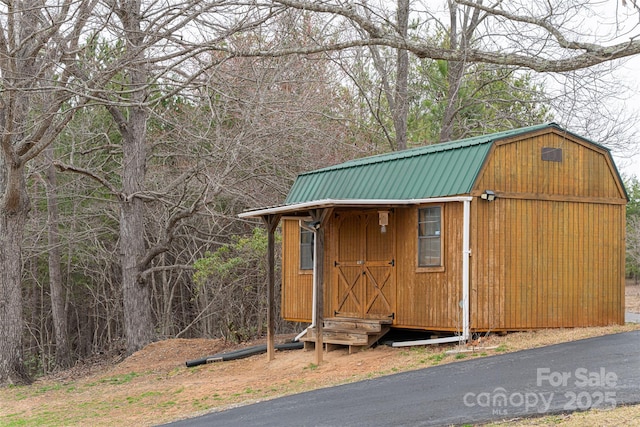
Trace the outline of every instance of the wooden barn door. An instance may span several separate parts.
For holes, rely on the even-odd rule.
[[[395,311],[396,288],[395,271],[395,214],[389,212],[389,222],[383,234],[378,219],[378,211],[365,211],[367,212],[340,213],[335,224],[336,247],[333,274],[333,312],[335,316],[381,319],[393,318]]]

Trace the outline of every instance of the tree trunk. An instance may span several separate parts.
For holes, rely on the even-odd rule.
[[[128,353],[133,353],[154,340],[156,336],[152,314],[151,289],[142,278],[141,272],[147,267],[141,264],[146,252],[144,214],[144,201],[138,196],[145,188],[146,164],[146,130],[148,113],[144,104],[146,99],[147,71],[145,67],[143,46],[145,34],[141,27],[142,12],[140,2],[122,2],[121,7],[115,10],[123,24],[124,36],[132,54],[137,59],[130,68],[125,70],[129,83],[125,97],[129,97],[131,104],[125,114],[118,108],[112,105],[107,107],[118,125],[122,136],[123,161],[122,174],[122,197],[120,209],[120,251],[122,259],[122,288],[123,292],[125,333]]]
[[[143,107],[131,107],[129,111],[129,121],[123,121],[123,116],[116,114],[123,137],[123,167],[122,172],[123,194],[120,211],[120,248],[122,267],[122,283],[124,306],[125,331],[128,353],[132,353],[140,349],[155,339],[154,324],[152,316],[150,287],[142,280],[141,273],[145,267],[140,263],[145,254],[144,201],[136,195],[144,189],[144,185],[146,165],[146,125],[147,113]],[[132,81],[136,81],[137,73],[133,73]]]
[[[461,62],[456,62],[450,61],[448,62],[447,75],[447,96],[445,109],[443,115],[440,137],[440,142],[450,141],[453,137],[455,120],[458,111],[459,91],[464,73],[464,64]]]
[[[29,200],[25,190],[26,186],[23,165],[15,165],[8,159],[5,151],[0,154],[0,188],[2,195],[0,202],[0,376],[0,385],[15,384],[27,384],[31,381],[24,367],[22,352],[22,341],[23,323],[21,278],[22,272],[22,264],[21,251],[24,229],[29,209]]]
[[[125,332],[127,344],[127,353],[132,353],[140,349],[155,339],[155,335],[151,309],[151,295],[149,286],[139,280],[141,271],[138,261],[142,258],[145,249],[144,244],[143,201],[134,197],[131,201],[122,202],[120,216],[120,247],[122,258],[122,282],[124,307]]]
[[[408,71],[409,59],[407,50],[403,49],[397,49],[397,69],[395,93],[395,108],[393,111],[393,117],[396,134],[396,146],[398,151],[407,149],[407,128],[408,106]],[[398,0],[397,19],[398,32],[401,37],[406,38],[408,33],[409,0]]]
[[[456,113],[459,91],[464,68],[463,63],[458,61],[448,61],[447,66],[447,96],[445,109],[443,115],[440,137],[440,142],[445,142],[451,140],[454,128],[454,120]],[[449,37],[449,47],[452,49],[458,49],[457,3],[449,1],[450,24]]]
[[[468,64],[466,61],[447,61],[447,102],[443,116],[440,137],[440,142],[451,141],[454,137],[455,125],[455,119],[459,112],[460,94],[460,90]],[[458,22],[459,17],[458,13],[459,7],[455,1],[449,0],[448,4],[450,17],[449,48],[456,50],[469,51],[471,48],[474,35],[477,27],[482,20],[479,9],[468,8],[462,12],[462,23]]]
[[[45,151],[47,163],[46,178],[45,182],[48,214],[48,241],[49,245],[48,258],[50,293],[52,309],[52,316],[56,347],[55,352],[56,368],[65,369],[71,366],[72,360],[68,337],[67,313],[65,309],[64,292],[62,281],[60,246],[59,215],[58,208],[56,173],[53,163],[53,145],[49,145]]]

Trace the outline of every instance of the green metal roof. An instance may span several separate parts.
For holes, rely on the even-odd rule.
[[[554,122],[454,141],[353,160],[333,166],[301,174],[297,178],[285,202],[289,204],[328,199],[388,199],[403,200],[462,195],[470,192],[491,147],[495,141],[551,127],[559,128]]]

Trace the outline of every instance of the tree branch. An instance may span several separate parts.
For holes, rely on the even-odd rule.
[[[164,271],[179,270],[194,271],[193,265],[185,265],[176,264],[172,265],[169,265],[152,267],[145,270],[141,273],[141,280],[146,281],[150,275],[156,272]]]
[[[147,250],[143,258],[139,262],[138,264],[141,270],[151,263],[152,260],[157,256],[169,250],[169,246],[173,240],[176,228],[181,220],[193,216],[200,208],[203,195],[194,203],[193,203],[189,209],[184,209],[171,216],[165,228],[165,236],[161,241]],[[143,283],[146,277],[142,272],[137,280],[141,283]]]
[[[626,41],[609,46],[567,40],[559,31],[546,21],[530,17],[522,17],[464,0],[458,0],[459,4],[470,7],[480,8],[487,13],[494,13],[507,19],[512,19],[516,22],[527,23],[538,26],[551,34],[565,53],[565,57],[558,59],[542,57],[540,53],[524,54],[500,50],[492,51],[477,49],[465,49],[457,50],[438,46],[429,40],[424,41],[410,36],[406,39],[393,32],[387,31],[372,21],[361,15],[352,7],[343,7],[308,1],[290,0],[276,0],[277,3],[297,9],[323,13],[332,13],[350,20],[366,31],[369,37],[358,40],[352,40],[315,46],[305,46],[287,49],[271,50],[239,51],[228,47],[214,46],[213,50],[225,51],[233,56],[260,56],[273,57],[296,54],[310,54],[334,50],[341,50],[360,46],[379,45],[399,49],[406,49],[418,57],[438,60],[475,62],[522,67],[541,72],[563,72],[587,68],[607,61],[624,58],[640,53],[640,41],[633,37]]]
[[[70,165],[58,161],[52,162],[56,168],[63,172],[69,171],[83,175],[88,177],[99,183],[107,189],[108,189],[110,193],[119,199],[124,201],[125,196],[114,187],[108,180],[104,178],[99,176],[90,170]]]

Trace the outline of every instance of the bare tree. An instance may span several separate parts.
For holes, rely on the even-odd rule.
[[[404,49],[396,49],[395,85],[392,81],[386,62],[382,56],[383,54],[377,45],[370,45],[372,63],[381,79],[381,88],[391,113],[395,137],[395,141],[390,144],[392,149],[403,150],[407,148],[408,93],[409,67],[409,57],[408,52]],[[401,37],[407,37],[408,31],[408,24],[410,9],[410,4],[409,0],[398,0],[397,5],[395,29]],[[378,116],[375,110],[370,112],[375,116]],[[378,117],[378,122],[383,123],[382,119]]]
[[[520,1],[489,3],[473,0],[449,0],[438,2],[413,2],[410,15],[411,24],[405,37],[395,30],[392,3],[365,2],[346,5],[339,1],[313,2],[301,0],[282,0],[275,3],[315,12],[319,15],[333,17],[332,24],[326,27],[331,43],[305,45],[270,53],[279,54],[313,52],[329,49],[345,49],[356,46],[384,46],[409,50],[417,57],[444,61],[448,64],[447,105],[443,119],[440,140],[452,139],[453,118],[461,106],[457,103],[459,87],[465,72],[478,64],[491,64],[514,71],[527,69],[542,73],[534,84],[544,86],[552,78],[564,79],[564,92],[569,92],[571,96],[554,93],[546,100],[552,107],[557,121],[597,140],[606,140],[614,148],[626,140],[633,139],[632,125],[635,118],[621,109],[613,110],[607,107],[604,100],[625,92],[619,85],[605,89],[606,80],[617,82],[609,75],[601,73],[616,59],[632,56],[640,52],[639,27],[637,23],[639,11],[635,3],[627,2],[618,7],[595,1],[552,1],[541,4]],[[568,109],[567,100],[574,98],[579,108]],[[357,31],[342,31],[346,21]],[[442,33],[449,35],[447,42],[442,44]],[[596,102],[586,100],[590,93]],[[266,54],[266,52],[244,52],[252,54]]]
[[[109,11],[103,11],[106,31],[118,41],[108,44],[103,58],[91,56],[85,61],[87,75],[99,74],[102,69],[117,69],[107,90],[92,92],[92,98],[106,107],[119,131],[118,156],[120,163],[118,177],[67,162],[58,162],[59,169],[83,174],[104,186],[120,204],[119,241],[121,257],[125,328],[128,353],[137,350],[155,338],[153,291],[158,275],[187,268],[166,253],[176,248],[174,242],[190,219],[206,210],[212,211],[222,198],[235,197],[236,210],[246,207],[237,200],[287,190],[292,176],[276,170],[276,163],[283,163],[276,154],[288,150],[303,152],[304,134],[314,131],[291,119],[310,113],[307,109],[295,110],[295,105],[286,103],[284,94],[296,93],[322,107],[317,114],[321,119],[332,114],[329,104],[319,104],[324,95],[320,90],[300,95],[297,79],[302,77],[292,69],[266,64],[264,74],[262,60],[250,59],[248,74],[238,79],[238,70],[232,67],[242,62],[225,54],[208,54],[219,38],[227,45],[238,43],[268,44],[288,30],[283,26],[272,31],[259,28],[259,24],[275,13],[267,8],[262,15],[233,3],[234,12],[225,19],[214,19],[224,12],[225,3],[205,5],[198,1],[143,10],[137,2],[118,1],[108,3]],[[182,38],[177,33],[167,34],[167,28],[184,28],[206,34],[207,40]],[[155,317],[168,311],[172,301],[167,300],[155,307]],[[240,104],[217,102],[218,97],[240,99]],[[271,189],[246,191],[249,182]],[[264,141],[277,141],[282,149],[274,150]],[[245,93],[228,91],[235,84],[240,84]],[[308,80],[313,74],[312,58],[308,58]],[[170,168],[156,162],[162,157],[171,163]],[[299,58],[293,61],[282,58],[281,63],[304,62]],[[161,289],[171,292],[166,281]],[[295,32],[286,34],[291,43]],[[255,107],[261,108],[259,114],[252,115]],[[311,163],[317,163],[322,156],[316,156]],[[149,166],[154,166],[152,176],[148,174]],[[279,98],[272,98],[271,93],[279,93]],[[316,151],[326,156],[327,149]],[[244,125],[229,127],[230,122]],[[209,112],[210,116],[202,115],[199,111]],[[224,110],[233,104],[233,111]],[[154,137],[148,137],[152,128]],[[300,136],[291,138],[296,131]]]
[[[403,49],[397,49],[397,64],[395,97],[394,122],[396,130],[396,145],[398,150],[403,150],[407,148],[407,129],[408,107],[408,87],[409,61],[408,52]],[[398,32],[401,37],[406,38],[408,34],[408,25],[410,10],[410,4],[409,0],[398,0],[397,13],[397,24]]]
[[[109,102],[105,106],[111,114],[120,131],[122,138],[122,192],[120,196],[120,248],[122,271],[122,286],[124,306],[124,317],[128,352],[132,353],[155,339],[155,331],[151,308],[151,294],[150,289],[140,276],[149,263],[142,261],[146,254],[144,235],[144,201],[139,195],[144,189],[147,156],[146,147],[147,118],[148,114],[146,103],[148,95],[147,83],[149,79],[149,72],[145,63],[146,53],[146,36],[142,24],[143,16],[142,3],[133,1],[113,1],[110,5],[114,15],[118,17],[121,24],[119,37],[126,45],[125,55],[132,64],[123,67],[124,79],[123,84],[129,106],[123,109]]]
[[[21,294],[22,244],[24,228],[30,206],[26,189],[25,166],[52,142],[71,118],[74,110],[71,106],[63,107],[72,96],[75,80],[74,54],[77,50],[83,27],[96,1],[65,1],[46,3],[34,0],[5,3],[0,6],[0,20],[3,26],[0,35],[0,190],[0,384],[29,382],[22,363],[21,344],[23,319]]]
[[[51,302],[52,316],[56,347],[55,352],[56,367],[62,369],[70,367],[72,362],[71,351],[68,335],[67,311],[65,308],[64,289],[62,276],[61,241],[59,224],[58,193],[57,178],[53,158],[53,145],[51,144],[45,150],[46,167],[45,182],[47,204],[48,240],[48,255],[49,287]]]
[[[267,8],[256,11],[231,2],[207,3],[193,1],[174,6],[170,4],[143,4],[137,1],[33,1],[8,2],[0,6],[0,88],[0,191],[0,336],[0,384],[29,381],[22,365],[21,345],[22,327],[21,277],[23,232],[29,209],[29,199],[26,191],[25,166],[55,140],[73,116],[74,111],[91,101],[107,105],[123,136],[123,160],[122,191],[106,185],[121,200],[122,256],[126,310],[131,352],[153,338],[154,329],[150,319],[148,292],[141,274],[153,257],[162,252],[166,245],[145,248],[141,214],[146,160],[146,129],[149,105],[160,102],[151,95],[152,84],[161,76],[181,82],[181,88],[189,84],[193,69],[186,75],[173,69],[190,58],[197,58],[189,65],[207,68],[197,61],[198,50],[204,45],[217,43],[228,35],[247,27],[252,28],[272,13]],[[120,55],[97,57],[93,48],[100,36],[122,42]],[[173,228],[190,210],[179,209],[167,223],[166,237],[170,239]],[[193,25],[187,29],[189,22],[200,25],[199,31]],[[209,12],[208,19],[196,19]]]
[[[429,36],[433,24],[440,21],[445,9],[441,3],[425,2],[423,8],[413,10],[418,22],[406,38],[395,32],[386,30],[393,25],[389,20],[388,3],[381,2],[375,9],[370,3],[348,4],[338,1],[314,2],[302,0],[273,0],[275,4],[344,18],[366,34],[363,38],[357,33],[329,38],[332,42],[322,45],[306,45],[270,52],[270,54],[312,53],[329,49],[335,50],[358,46],[378,45],[405,49],[419,57],[458,62],[486,63],[521,67],[540,72],[561,72],[586,68],[613,60],[630,56],[640,53],[640,28],[636,24],[638,11],[633,4],[627,4],[624,9],[611,8],[596,1],[550,1],[542,4],[522,1],[499,2],[487,6],[482,0],[455,0],[456,5],[467,7],[473,13],[478,12],[485,15],[484,24],[488,30],[478,45],[467,49],[456,46],[443,46]],[[586,17],[601,16],[599,25],[584,25]],[[266,55],[265,51],[241,52],[246,55]],[[607,23],[603,24],[602,17],[607,13]],[[342,29],[337,24],[334,29]]]
[[[637,143],[638,137],[638,111],[627,103],[634,96],[635,90],[627,86],[619,76],[620,60],[585,69],[562,73],[546,74],[536,77],[536,81],[543,81],[548,105],[552,108],[553,119],[570,129],[595,141],[602,141],[615,152],[626,154],[636,152],[640,147]]]
[[[520,71],[513,67],[453,61],[411,58],[406,71],[399,61],[400,55],[394,62],[391,50],[385,47],[369,46],[370,57],[365,56],[366,48],[351,49],[341,52],[336,61],[350,78],[363,105],[368,106],[372,123],[379,134],[384,136],[392,149],[402,146],[398,129],[413,144],[425,144],[465,137],[541,122],[547,118],[548,107],[544,107],[548,98],[544,96],[542,86],[531,79],[531,72]],[[442,46],[452,45],[464,50],[473,47],[478,37],[478,28],[484,18],[482,13],[447,1],[448,13],[443,13],[433,25],[438,29],[432,37]],[[408,123],[401,127],[398,118],[403,116]],[[404,98],[405,102],[396,102],[396,98]],[[398,96],[402,92],[407,92],[403,97]],[[396,72],[391,71],[395,65]],[[400,90],[406,84],[406,89]]]
[[[397,11],[385,9],[391,3],[288,0],[257,2],[218,1],[146,2],[127,0],[27,0],[0,5],[0,196],[0,384],[27,381],[21,361],[22,309],[20,286],[22,264],[21,251],[30,200],[26,191],[25,166],[55,140],[79,108],[106,108],[118,130],[117,137],[110,135],[99,149],[116,167],[104,170],[75,163],[71,157],[57,163],[59,169],[77,172],[102,186],[105,202],[116,201],[120,211],[102,213],[119,229],[108,232],[119,240],[106,243],[92,236],[102,252],[100,260],[84,258],[77,264],[86,276],[99,275],[100,286],[87,286],[85,291],[107,307],[109,321],[87,327],[97,338],[84,340],[93,345],[121,335],[121,318],[130,353],[154,339],[157,313],[170,313],[173,301],[169,294],[162,304],[154,293],[170,294],[178,289],[175,280],[199,251],[188,235],[201,224],[198,217],[205,212],[220,219],[250,204],[266,204],[283,195],[297,169],[323,165],[343,159],[342,148],[360,150],[356,126],[326,126],[343,113],[333,101],[346,96],[339,92],[326,99],[326,86],[308,87],[293,84],[297,64],[308,61],[303,73],[310,74],[316,60],[332,50],[360,47],[381,46],[455,64],[493,64],[553,73],[577,70],[640,53],[637,28],[617,25],[610,34],[585,34],[579,20],[591,6],[584,2],[498,2],[489,6],[481,1],[444,2],[438,7],[399,0]],[[150,136],[162,134],[153,125],[181,130],[171,136],[190,151],[183,156],[161,151]],[[466,22],[446,45],[432,34],[437,22],[447,21],[448,4],[455,22]],[[191,104],[173,117],[160,107],[181,96]],[[211,235],[245,226],[222,221],[201,228]],[[192,126],[184,126],[205,104],[209,111]],[[80,329],[82,306],[75,308],[75,329]],[[175,163],[161,168],[155,163],[161,155]],[[396,73],[401,77],[406,57],[400,53]],[[291,17],[291,25],[272,25],[279,17]],[[400,79],[393,100],[403,98],[403,83]],[[326,104],[327,108],[308,107],[311,98]],[[96,312],[83,319],[93,322],[103,312]],[[176,331],[164,315],[165,331]],[[637,12],[630,5],[624,10],[630,17]],[[628,34],[615,33],[615,28],[629,28]],[[113,251],[118,252],[120,262],[112,262]],[[339,142],[326,149],[329,137]],[[159,275],[176,273],[175,277],[161,279]],[[306,32],[318,24],[322,31]],[[186,313],[181,326],[191,323]],[[309,117],[319,118],[311,127]],[[96,51],[103,41],[107,49]],[[348,26],[359,31],[343,31]],[[121,301],[125,309],[115,308]]]
[[[466,51],[473,48],[476,40],[476,30],[481,21],[486,15],[482,13],[476,8],[458,6],[454,0],[448,0],[449,19],[448,38],[448,43],[446,44],[450,49],[458,51]],[[464,59],[457,61],[449,61],[447,69],[447,85],[446,104],[443,115],[440,136],[440,141],[448,141],[452,139],[454,124],[454,119],[458,110],[458,101],[460,98],[460,91],[464,76],[469,64]]]

